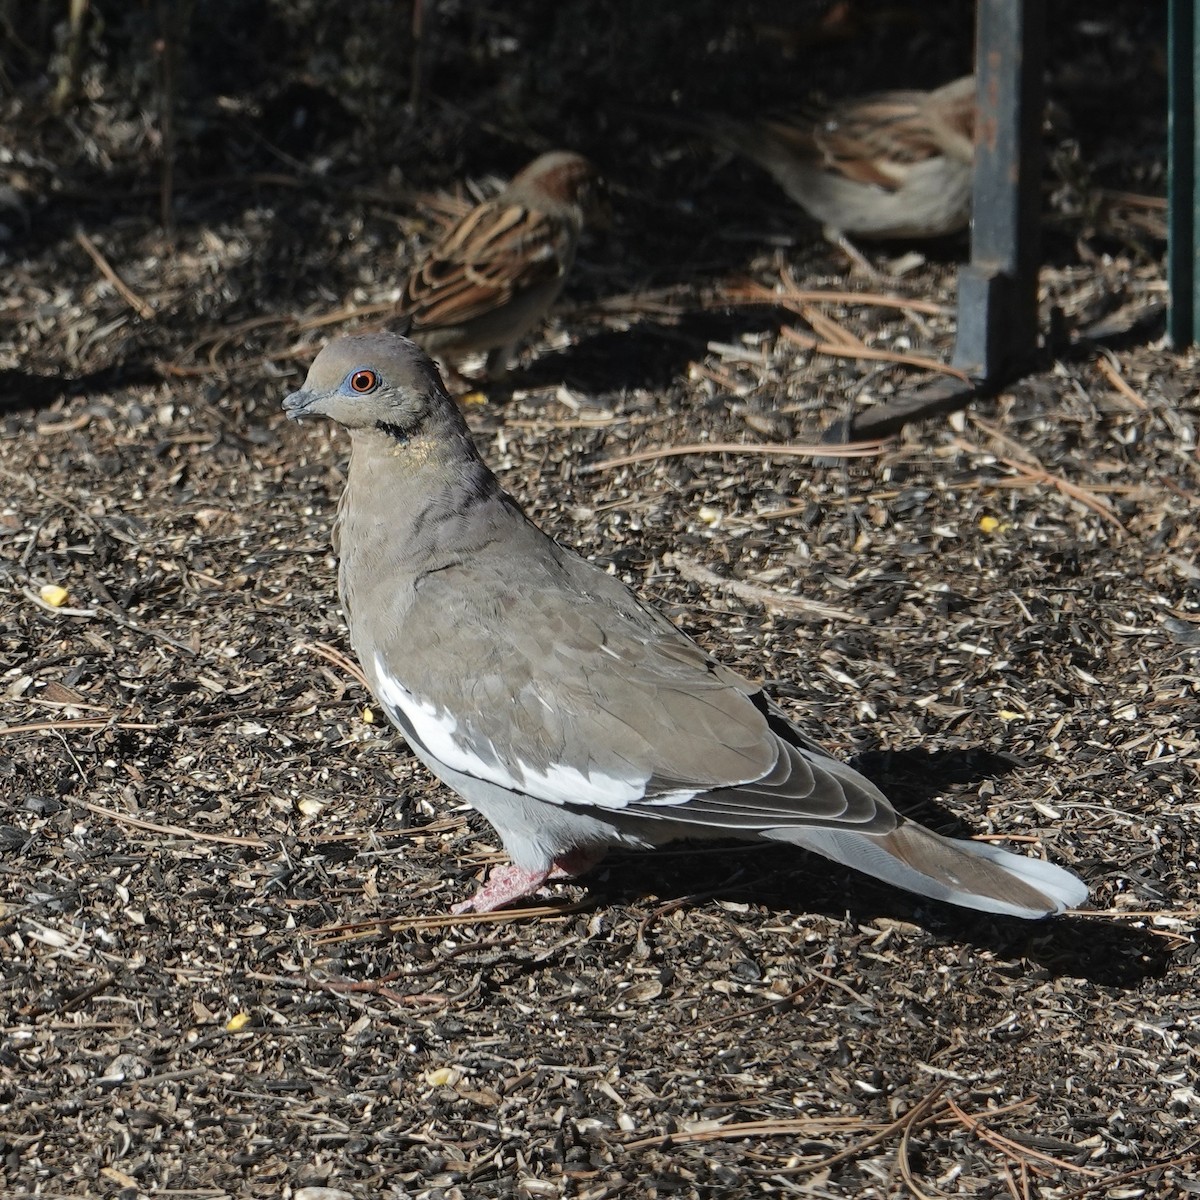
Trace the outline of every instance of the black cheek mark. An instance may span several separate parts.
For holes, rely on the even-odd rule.
[[[409,439],[408,433],[401,427],[395,424],[386,422],[381,420],[375,423],[375,428],[388,436],[401,443],[406,443]]]

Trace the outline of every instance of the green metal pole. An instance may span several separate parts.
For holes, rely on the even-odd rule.
[[[1197,133],[1200,128],[1200,10],[1194,0],[1170,0],[1168,33],[1169,67],[1168,168],[1168,274],[1170,303],[1167,334],[1177,349],[1200,341],[1200,157],[1197,152]]]
[[[978,382],[996,385],[1028,369],[1037,354],[1041,141],[1043,107],[1044,15],[1041,0],[976,0],[976,76],[978,89],[970,262],[959,269],[957,326],[954,362]]]

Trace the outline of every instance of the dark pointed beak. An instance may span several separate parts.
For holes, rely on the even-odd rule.
[[[299,420],[309,415],[309,410],[316,398],[313,393],[305,390],[298,390],[286,396],[281,405],[288,417],[294,420]]]

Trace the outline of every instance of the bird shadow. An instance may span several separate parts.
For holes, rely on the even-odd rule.
[[[1167,973],[1174,944],[1146,929],[1105,918],[1068,915],[1037,922],[979,912],[907,893],[792,846],[712,842],[657,851],[654,856],[652,893],[661,901],[735,900],[782,912],[821,914],[861,925],[884,919],[918,925],[939,942],[968,943],[1007,959],[1028,959],[1049,977],[1078,977],[1100,985],[1128,990]],[[853,764],[888,794],[898,810],[950,836],[966,835],[971,829],[931,801],[933,796],[952,787],[1007,773],[1021,766],[1020,759],[981,748],[876,752],[858,756]],[[646,900],[649,870],[647,855],[615,856],[584,882],[600,903],[635,903]]]
[[[493,399],[503,401],[519,389],[533,390],[563,384],[585,395],[604,395],[632,389],[663,391],[684,378],[689,364],[703,357],[710,342],[732,342],[749,333],[777,330],[787,317],[782,309],[761,306],[735,309],[686,311],[669,323],[643,319],[625,330],[605,330],[584,334],[570,346],[541,354],[534,360],[511,371],[503,383],[488,390]]]
[[[899,811],[947,836],[965,838],[975,832],[970,825],[944,806],[936,802],[936,797],[987,779],[996,779],[1028,765],[1018,756],[985,748],[969,746],[939,750],[923,749],[866,751],[849,757],[850,764],[880,788]]]
[[[0,416],[23,411],[36,411],[50,406],[61,397],[84,395],[159,382],[163,376],[151,363],[125,363],[77,375],[40,374],[18,369],[0,369]]]

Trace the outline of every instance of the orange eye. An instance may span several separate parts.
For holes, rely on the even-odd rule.
[[[358,369],[350,376],[349,383],[351,390],[361,394],[371,392],[378,386],[378,377],[374,371],[367,369]]]

